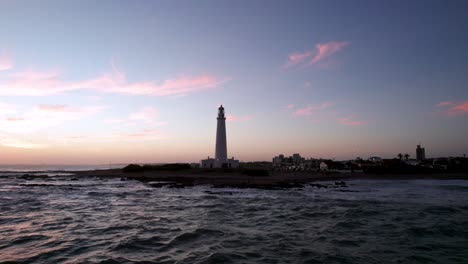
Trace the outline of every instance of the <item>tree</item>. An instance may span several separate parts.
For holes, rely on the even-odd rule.
[[[400,153],[397,155],[400,160],[402,159],[403,155]]]
[[[409,154],[405,154],[404,156],[407,162],[409,159],[410,155]]]

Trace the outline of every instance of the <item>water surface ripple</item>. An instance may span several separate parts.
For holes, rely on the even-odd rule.
[[[356,180],[348,182],[348,187],[328,189],[308,187],[298,190],[216,189],[205,186],[178,189],[154,188],[136,181],[102,180],[85,180],[71,181],[64,178],[27,181],[10,177],[0,179],[0,262],[41,263],[468,263],[468,182],[427,180],[411,181]]]

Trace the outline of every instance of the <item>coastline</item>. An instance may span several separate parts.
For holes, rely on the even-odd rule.
[[[273,189],[300,188],[306,185],[312,185],[316,187],[327,187],[327,185],[320,184],[320,182],[331,182],[335,181],[335,185],[342,186],[346,186],[346,181],[359,180],[468,180],[468,173],[446,173],[424,174],[376,174],[354,173],[290,172],[269,171],[268,175],[260,176],[247,176],[243,170],[214,170],[192,169],[172,171],[150,171],[126,172],[121,169],[104,169],[102,170],[64,171],[35,171],[16,173],[7,173],[3,176],[21,178],[27,180],[46,179],[55,177],[66,178],[73,180],[77,180],[81,178],[86,178],[102,180],[108,179],[135,180],[148,184],[154,187],[173,187],[178,188],[189,187],[199,185],[210,185],[216,188],[228,187],[235,188],[250,188]]]
[[[250,176],[243,174],[241,170],[224,171],[220,170],[205,171],[198,169],[194,169],[178,171],[154,171],[132,172],[124,172],[120,169],[110,169],[106,170],[97,170],[73,172],[73,177],[116,178],[123,180],[136,180],[152,184],[156,187],[160,187],[168,185],[172,187],[185,187],[197,185],[211,185],[215,187],[254,188],[277,188],[300,187],[306,184],[325,181],[336,181],[340,182],[352,180],[468,180],[468,173],[406,174],[375,174],[353,173],[328,173],[326,174],[314,172],[276,172],[270,171],[269,176]]]

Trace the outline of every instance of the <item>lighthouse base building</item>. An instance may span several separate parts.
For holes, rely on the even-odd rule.
[[[208,157],[207,159],[201,160],[200,167],[203,168],[239,168],[239,160],[235,160],[233,156],[233,158],[224,160],[224,161],[213,158]]]
[[[208,157],[207,159],[201,160],[200,165],[201,168],[239,168],[239,160],[235,160],[233,156],[230,160],[227,157],[227,149],[226,130],[224,109],[222,105],[218,109],[217,126],[216,141],[216,145],[215,158]]]

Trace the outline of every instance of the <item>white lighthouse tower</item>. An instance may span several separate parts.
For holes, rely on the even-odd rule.
[[[218,108],[217,127],[216,140],[215,159],[218,161],[222,162],[226,162],[227,160],[227,151],[226,134],[226,130],[224,109],[222,105]]]
[[[224,108],[222,105],[218,108],[217,127],[216,136],[215,155],[215,159],[208,157],[208,159],[201,160],[200,165],[201,168],[239,168],[239,161],[234,159],[235,158],[228,159],[227,152],[227,144],[225,116]]]

